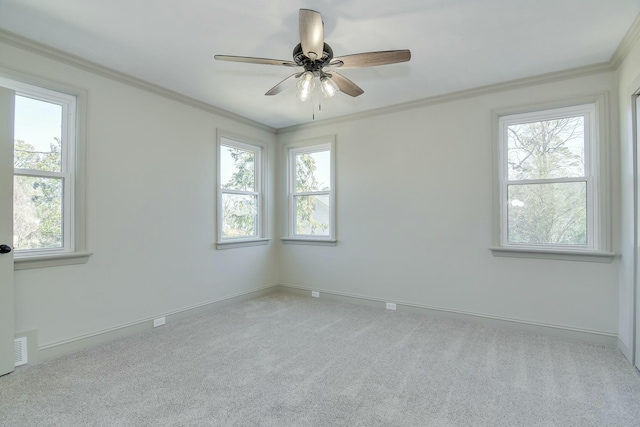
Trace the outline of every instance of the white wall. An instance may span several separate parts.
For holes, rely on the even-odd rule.
[[[351,120],[284,129],[279,136],[280,144],[324,135],[337,134],[337,247],[280,245],[280,279],[284,285],[390,301],[403,302],[442,309],[616,335],[618,329],[617,312],[618,299],[617,278],[618,261],[600,263],[493,257],[489,249],[493,242],[493,147],[491,110],[581,97],[590,94],[608,92],[613,109],[610,119],[612,157],[617,159],[617,87],[614,71],[486,94]],[[618,177],[613,175],[612,188],[618,188]],[[281,153],[279,172],[284,170]],[[617,161],[613,161],[612,170],[617,171]],[[285,182],[281,173],[278,182]],[[617,204],[617,192],[612,199]],[[617,250],[617,238],[612,249]]]
[[[47,346],[212,301],[244,293],[278,283],[274,245],[224,250],[215,250],[216,128],[269,143],[270,175],[274,173],[275,137],[272,131],[208,112],[0,42],[0,66],[88,90],[88,130],[86,151],[87,227],[88,250],[93,253],[87,264],[15,271],[17,332],[37,330],[39,346]],[[273,230],[274,207],[272,202],[268,207],[269,227]],[[274,179],[269,179],[269,191],[274,193]]]
[[[57,81],[88,90],[87,197],[88,250],[94,253],[87,264],[16,271],[16,331],[37,330],[39,346],[47,346],[278,283],[336,293],[367,297],[612,335],[618,333],[618,262],[598,263],[493,257],[488,248],[493,244],[493,143],[491,129],[491,110],[609,92],[611,105],[618,105],[616,73],[608,72],[490,93],[382,114],[289,129],[276,136],[269,130],[183,104],[0,41],[0,66]],[[282,185],[284,162],[275,145],[330,134],[337,134],[337,247],[328,247],[278,244],[220,251],[215,249],[215,166],[216,128],[270,143],[271,177],[275,170]],[[278,186],[278,199],[273,198],[268,210],[273,238],[284,234],[283,187]],[[616,107],[611,114],[612,159],[618,159]],[[612,173],[613,218],[619,218],[618,174]],[[614,251],[619,249],[617,220],[613,223]],[[276,181],[270,180],[270,194],[276,194]],[[612,160],[611,171],[618,171],[618,160]]]
[[[633,360],[634,334],[634,298],[636,298],[634,287],[634,258],[636,251],[634,240],[634,172],[634,150],[632,112],[632,95],[640,89],[640,42],[636,41],[618,70],[621,153],[621,166],[620,170],[621,182],[621,253],[619,291],[619,339],[621,343],[621,349],[629,359]],[[636,353],[637,360],[640,349]]]

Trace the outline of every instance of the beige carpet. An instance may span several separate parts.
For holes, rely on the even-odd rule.
[[[615,349],[469,324],[279,293],[233,305],[39,365],[21,367],[14,373],[0,378],[0,426],[462,426],[640,426],[640,375]]]

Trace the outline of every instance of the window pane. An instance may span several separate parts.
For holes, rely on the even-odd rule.
[[[255,152],[222,145],[220,150],[221,178],[221,188],[245,191],[255,191],[256,184],[255,181]]]
[[[295,192],[322,191],[330,191],[330,150],[311,153],[298,154],[295,156],[296,182]]]
[[[508,180],[544,179],[568,177],[585,177],[585,159],[584,116],[567,118],[521,124],[508,126]]]
[[[300,235],[308,235],[329,236],[329,224],[330,216],[329,195],[316,195],[312,196],[294,196],[296,222],[295,227],[295,234]]]
[[[57,178],[50,178],[19,176],[14,176],[14,245],[16,250],[36,249],[59,248],[63,246],[63,221],[62,209],[63,179]]]
[[[533,244],[582,245],[587,245],[586,182],[571,182],[567,183],[516,185],[508,185],[508,243]]]
[[[257,236],[257,196],[253,195],[246,195],[230,194],[222,193],[223,213],[223,238],[232,238]]]
[[[62,107],[61,105],[33,99],[19,95],[15,97],[14,164],[15,168],[60,172],[61,168]]]

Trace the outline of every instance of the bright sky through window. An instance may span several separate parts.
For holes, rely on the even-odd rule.
[[[312,157],[316,168],[313,174],[317,183],[317,190],[330,189],[331,184],[330,175],[331,168],[330,167],[330,159],[331,157],[329,149],[325,151],[320,151],[309,154],[308,155]]]
[[[32,145],[36,151],[41,151],[46,152],[50,151],[50,144],[54,142],[54,138],[61,138],[62,107],[59,105],[38,100],[22,96],[15,96],[15,121],[14,138],[25,142]]]

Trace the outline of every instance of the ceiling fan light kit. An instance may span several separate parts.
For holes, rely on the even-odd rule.
[[[314,77],[313,73],[309,71],[305,71],[300,77],[297,84],[298,96],[301,101],[307,101],[311,96],[315,88],[315,84]]]
[[[332,97],[339,91],[353,97],[361,95],[364,91],[348,78],[335,71],[336,68],[344,69],[377,66],[409,61],[411,57],[410,50],[379,51],[355,54],[334,58],[332,49],[324,40],[322,16],[319,12],[307,9],[299,9],[299,23],[300,43],[293,49],[293,61],[262,58],[222,55],[215,55],[214,59],[227,61],[291,67],[303,67],[303,71],[290,75],[268,91],[265,95],[269,96],[278,94],[287,88],[294,79],[299,79],[296,85],[298,98],[303,102],[311,99],[318,82],[324,97]]]

